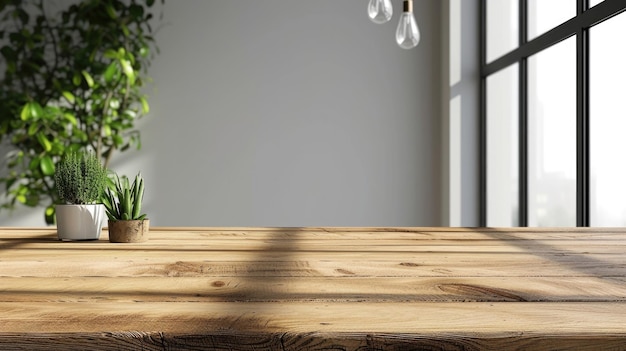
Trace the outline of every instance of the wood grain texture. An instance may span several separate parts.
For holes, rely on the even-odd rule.
[[[0,228],[0,350],[485,350],[626,350],[626,228],[556,228],[552,229],[506,228],[151,228],[149,242],[132,244],[110,244],[105,230],[99,242],[58,242],[54,228]]]

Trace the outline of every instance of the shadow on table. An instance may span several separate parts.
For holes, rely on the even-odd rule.
[[[52,233],[48,233],[40,235],[25,237],[20,237],[4,238],[0,239],[0,251],[14,249],[18,248],[27,244],[40,243],[55,242],[59,241],[55,229]]]
[[[483,231],[477,230],[483,234],[497,240],[501,240],[505,239],[511,244],[531,253],[536,256],[544,258],[557,263],[573,271],[577,271],[581,274],[600,278],[607,277],[623,277],[626,270],[626,262],[622,261],[610,261],[592,257],[592,255],[606,255],[607,258],[617,256],[610,253],[602,252],[591,252],[595,240],[592,235],[597,235],[597,236],[616,233],[609,229],[590,232],[584,232],[587,237],[582,238],[575,228],[571,229],[571,239],[578,241],[589,241],[590,246],[584,246],[580,243],[580,250],[575,251],[561,248],[557,246],[548,244],[552,241],[565,242],[569,239],[564,239],[563,235],[567,235],[568,230],[558,230],[556,238],[550,237],[554,233],[546,233],[546,237],[529,238],[523,234],[529,230],[521,230],[517,232],[509,230],[499,230],[496,228],[487,228]],[[622,237],[611,239],[606,238],[598,239],[608,243],[612,242],[616,245],[623,245],[626,251],[626,245]],[[610,247],[615,245],[609,245],[605,244],[600,246]]]

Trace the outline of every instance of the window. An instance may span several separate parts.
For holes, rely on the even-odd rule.
[[[518,213],[519,197],[518,181],[519,167],[517,147],[518,143],[518,96],[517,89],[518,85],[517,64],[487,77],[487,141],[488,145],[498,145],[498,148],[488,148],[487,153],[487,178],[494,180],[489,182],[487,191],[488,215],[492,220],[490,225],[506,227],[519,225]]]
[[[528,60],[528,221],[527,225],[537,227],[576,226],[576,50],[576,42],[573,36],[532,56]]]
[[[621,34],[626,32],[626,1],[620,0],[481,0],[481,194],[480,225],[487,226],[626,226],[626,161],[619,158],[626,148],[626,107],[619,87],[626,83],[626,50],[621,43]]]
[[[495,0],[487,0],[487,44],[487,60],[490,62],[517,47],[519,34],[519,26],[517,22],[519,18],[518,9],[520,8],[511,1]]]
[[[626,151],[626,110],[624,88],[619,88],[626,84],[626,46],[615,44],[623,41],[622,37],[626,30],[626,12],[590,28],[590,174],[590,194],[591,209],[590,218],[592,226],[626,226],[626,157],[622,156]]]
[[[531,40],[541,35],[555,27],[576,16],[576,0],[528,0],[528,19],[527,34],[528,40]],[[512,2],[517,3],[517,1]]]

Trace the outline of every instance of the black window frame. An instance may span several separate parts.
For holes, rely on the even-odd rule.
[[[568,38],[576,36],[576,142],[577,146],[576,155],[577,161],[576,168],[576,226],[587,228],[590,224],[590,179],[589,138],[589,28],[626,11],[626,0],[605,0],[589,9],[589,0],[576,0],[576,16],[528,42],[527,37],[528,0],[518,0],[519,8],[519,43],[518,47],[491,62],[487,63],[487,0],[480,0],[480,129],[479,143],[480,161],[480,175],[479,190],[480,198],[479,225],[484,227],[488,224],[487,211],[487,192],[488,188],[487,169],[487,91],[487,77],[517,63],[519,68],[519,192],[519,227],[528,227],[528,69],[527,62],[528,58]]]

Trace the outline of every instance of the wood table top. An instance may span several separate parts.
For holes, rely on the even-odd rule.
[[[0,350],[26,349],[31,350],[373,350],[626,350],[626,228],[505,229],[485,228],[151,228],[148,242],[133,244],[109,244],[106,228],[99,242],[58,242],[55,228],[0,228]]]

